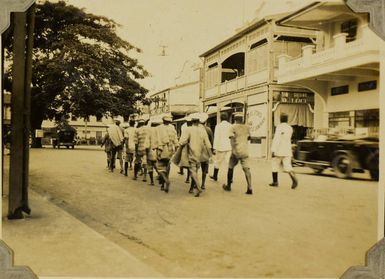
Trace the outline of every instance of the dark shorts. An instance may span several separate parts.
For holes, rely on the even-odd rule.
[[[123,146],[121,145],[117,146],[113,146],[112,149],[114,151],[111,151],[117,154],[117,159],[122,159]]]
[[[238,158],[233,154],[232,154],[229,161],[229,168],[232,169],[240,162],[243,169],[244,168],[250,168],[249,159],[248,157],[244,158]]]
[[[162,159],[157,161],[157,167],[158,171],[163,172],[167,172],[169,168],[170,160],[168,159]]]

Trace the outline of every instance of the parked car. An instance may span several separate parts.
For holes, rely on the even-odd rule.
[[[52,138],[52,142],[53,148],[60,148],[60,146],[66,146],[67,150],[70,146],[73,150],[76,143],[76,138],[75,140],[76,133],[76,129],[70,126],[67,126],[63,127],[58,127],[56,135]]]
[[[360,139],[335,139],[331,140],[327,139],[323,140],[304,140],[298,141],[296,146],[294,147],[293,162],[296,165],[306,166],[312,168],[318,175],[328,168],[332,168],[336,176],[340,178],[350,178],[354,172],[362,173],[366,170],[370,171],[370,175],[373,180],[378,180],[379,176],[379,145],[378,138],[362,138]]]

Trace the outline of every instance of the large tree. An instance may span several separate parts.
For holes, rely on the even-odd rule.
[[[36,6],[35,30],[33,56],[33,67],[31,109],[31,129],[40,129],[43,119],[60,119],[70,114],[87,119],[91,116],[113,115],[121,115],[126,117],[137,111],[135,106],[138,101],[144,100],[147,90],[137,82],[148,75],[147,71],[131,56],[132,52],[140,52],[140,50],[118,36],[116,32],[118,24],[112,20],[102,16],[97,16],[61,1],[56,3],[45,2]],[[11,51],[11,40],[8,40],[7,45]]]

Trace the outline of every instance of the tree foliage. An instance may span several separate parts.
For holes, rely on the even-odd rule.
[[[136,111],[136,103],[144,99],[147,90],[140,85],[138,81],[148,75],[147,71],[132,57],[131,52],[140,52],[140,50],[121,38],[116,33],[117,23],[108,18],[87,13],[82,9],[60,2],[54,3],[47,2],[36,5],[35,31],[34,35],[31,119],[32,128],[40,128],[43,119],[57,119],[70,114],[74,116],[88,119],[91,115],[99,116],[106,115],[121,115],[126,117]],[[9,50],[13,49],[10,39],[6,44]]]

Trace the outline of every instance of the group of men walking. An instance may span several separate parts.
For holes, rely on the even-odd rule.
[[[207,124],[207,114],[194,113],[186,118],[186,123],[182,126],[179,140],[170,115],[166,115],[161,119],[152,119],[150,124],[143,119],[129,120],[129,126],[125,128],[121,127],[119,120],[109,127],[102,143],[105,147],[108,168],[112,173],[115,168],[115,156],[120,162],[120,173],[128,176],[128,169],[133,170],[133,179],[137,180],[139,175],[143,176],[143,181],[147,181],[147,174],[150,180],[150,185],[154,185],[154,174],[156,174],[160,184],[160,189],[166,193],[169,192],[170,182],[169,177],[171,162],[178,166],[182,175],[183,169],[187,169],[187,182],[191,177],[191,182],[189,192],[199,197],[205,188],[206,179],[209,169],[209,164],[212,160],[214,164],[213,175],[209,177],[217,182],[220,170],[227,170],[227,182],[221,187],[226,191],[231,191],[235,166],[240,163],[246,179],[246,190],[245,194],[249,195],[253,194],[248,142],[251,138],[250,127],[244,123],[243,113],[237,113],[233,114],[234,125],[229,122],[229,116],[226,112],[220,114],[220,122],[215,128],[214,134]],[[292,190],[297,187],[298,181],[291,167],[291,137],[293,130],[287,123],[287,115],[281,115],[281,123],[277,126],[272,145],[272,171],[273,181],[269,186],[278,187],[278,171],[281,164],[292,179]],[[199,179],[199,170],[201,170],[201,178]]]

